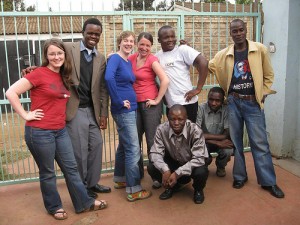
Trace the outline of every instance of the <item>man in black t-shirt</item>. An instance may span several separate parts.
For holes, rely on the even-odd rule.
[[[228,96],[229,131],[231,139],[235,147],[234,156],[233,179],[234,177],[233,187],[238,189],[243,187],[248,180],[243,149],[243,138],[244,122],[246,125],[249,141],[255,165],[255,169],[258,183],[265,189],[269,191],[272,195],[278,198],[283,198],[284,194],[280,188],[276,185],[276,177],[273,165],[267,137],[264,112],[263,108],[265,99],[267,95],[277,93],[270,89],[274,78],[274,74],[267,48],[260,43],[250,41],[246,39],[247,30],[244,22],[239,19],[235,19],[230,24],[230,34],[234,42],[234,44],[218,52],[214,58],[209,63],[209,68],[210,72],[214,73],[220,85]]]
[[[234,68],[231,82],[229,90],[229,94],[231,92],[235,92],[244,95],[255,95],[254,85],[251,72],[249,65],[248,58],[248,48],[241,52],[235,52],[234,59]]]

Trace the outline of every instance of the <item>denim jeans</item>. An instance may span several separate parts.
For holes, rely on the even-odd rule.
[[[258,184],[265,186],[271,186],[276,184],[276,177],[273,165],[267,137],[265,119],[264,111],[261,109],[256,101],[243,100],[229,95],[228,97],[229,125],[230,137],[235,147],[234,156],[233,176],[234,180],[244,180],[247,176],[245,160],[243,149],[243,135],[244,123],[245,123],[248,134],[251,150],[253,157]]]
[[[138,162],[140,158],[140,150],[138,138],[138,134],[136,124],[136,111],[126,113],[118,114],[112,114],[114,120],[116,124],[119,137],[119,144],[117,150],[115,159],[114,182],[126,182],[127,187],[126,188],[126,193],[134,193],[142,190],[140,183],[141,180],[140,175]]]
[[[66,128],[59,130],[47,130],[26,126],[25,129],[25,139],[26,143],[38,166],[39,170],[40,186],[45,207],[50,214],[54,214],[58,209],[62,208],[62,203],[56,185],[56,177],[54,165],[54,159],[56,160],[64,175],[70,196],[72,200],[76,213],[79,213],[88,208],[94,203],[94,199],[89,197],[86,189],[79,175],[75,159],[71,142],[68,134]]]
[[[141,149],[141,146],[143,134],[145,134],[147,146],[147,154],[150,154],[149,153],[154,141],[154,138],[157,126],[161,123],[161,121],[163,105],[162,100],[158,105],[154,105],[150,107],[146,107],[146,102],[139,102],[138,104],[137,115],[137,119],[136,121],[138,133],[140,147]],[[141,157],[139,161],[139,164],[141,177],[145,176],[144,175],[143,155],[141,150]]]

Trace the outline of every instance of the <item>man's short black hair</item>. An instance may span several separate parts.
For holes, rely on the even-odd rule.
[[[97,25],[101,27],[101,31],[102,29],[102,23],[96,18],[91,18],[87,19],[84,23],[82,31],[82,34],[85,30],[87,25],[90,24]]]
[[[172,29],[173,29],[173,27],[169,25],[165,25],[161,27],[158,31],[158,37],[160,37],[163,30]]]
[[[186,115],[187,117],[187,112],[185,107],[184,106],[179,104],[177,104],[173,105],[169,110],[168,115],[169,118],[170,113],[174,111],[180,111]]]
[[[234,23],[238,22],[242,24],[243,24],[244,27],[246,27],[246,24],[243,20],[239,19],[235,19],[231,21],[230,24],[230,28],[231,26],[231,24]]]
[[[221,94],[223,97],[224,99],[225,94],[224,90],[220,87],[217,86],[212,88],[209,90],[208,96],[211,92],[215,92]]]

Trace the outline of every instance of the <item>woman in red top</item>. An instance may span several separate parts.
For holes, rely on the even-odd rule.
[[[103,200],[98,201],[88,196],[86,189],[79,175],[70,139],[65,126],[66,125],[65,118],[66,104],[70,95],[69,89],[71,81],[70,75],[72,70],[70,60],[66,52],[62,41],[58,39],[50,39],[45,42],[43,53],[43,61],[42,66],[36,69],[15,83],[7,90],[6,95],[15,111],[26,121],[25,130],[25,141],[37,164],[39,169],[40,186],[45,207],[49,214],[53,215],[55,219],[62,220],[68,218],[67,214],[63,209],[61,200],[56,185],[56,178],[54,164],[55,159],[64,174],[66,182],[76,213],[85,211],[102,209],[107,207],[107,202]],[[29,112],[25,111],[20,102],[19,96],[30,89],[31,109]]]
[[[151,34],[146,32],[141,32],[138,37],[138,52],[129,56],[129,59],[132,63],[133,73],[135,74],[136,80],[133,86],[136,93],[138,105],[137,114],[137,126],[140,145],[141,143],[143,134],[145,133],[147,145],[147,152],[148,154],[153,144],[154,137],[157,126],[161,123],[162,109],[163,103],[161,101],[168,87],[169,79],[160,65],[157,57],[151,54],[151,48],[153,44],[153,38]],[[141,157],[140,166],[141,176],[143,176],[143,161]],[[155,182],[153,187],[155,188],[159,187],[159,183]],[[156,77],[158,77],[160,85],[157,87]]]

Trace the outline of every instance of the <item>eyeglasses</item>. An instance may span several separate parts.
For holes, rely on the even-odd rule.
[[[57,53],[53,52],[52,52],[46,55],[48,55],[48,57],[53,57],[53,58],[57,56],[60,57],[66,53],[63,51],[59,51],[61,52],[55,52]]]

